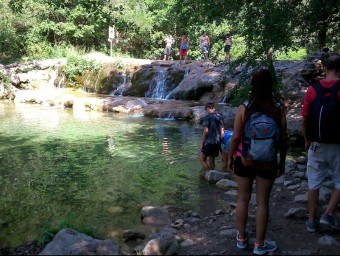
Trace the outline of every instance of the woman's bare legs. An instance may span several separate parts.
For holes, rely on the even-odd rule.
[[[239,234],[239,238],[241,239],[245,239],[246,237],[246,228],[248,216],[248,208],[251,197],[253,182],[253,178],[249,177],[245,177],[237,176],[236,174],[236,179],[238,188],[237,199],[236,218]]]
[[[256,214],[256,243],[263,244],[265,239],[265,236],[269,218],[269,200],[271,192],[271,190],[274,182],[275,181],[266,179],[256,176],[256,201],[257,205]]]

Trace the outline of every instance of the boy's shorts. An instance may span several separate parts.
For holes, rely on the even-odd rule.
[[[204,143],[202,149],[202,154],[203,152],[204,156],[209,157],[209,156],[214,157],[218,157],[219,155],[220,150],[221,152],[221,145],[219,144],[214,144]]]
[[[316,190],[320,188],[323,182],[330,173],[333,182],[336,189],[340,189],[340,144],[328,144],[316,142],[313,142],[310,146],[308,150],[307,174],[308,178],[308,185],[310,190]]]
[[[179,53],[180,56],[185,56],[183,57],[187,56],[187,49],[183,50],[181,47]]]
[[[225,45],[224,50],[224,52],[228,52],[229,54],[231,47],[231,45]]]

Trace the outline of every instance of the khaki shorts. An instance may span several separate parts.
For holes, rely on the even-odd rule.
[[[336,189],[340,189],[340,144],[329,144],[314,142],[310,145],[308,152],[307,172],[309,189],[315,190],[319,189],[324,181],[328,175],[330,175]]]

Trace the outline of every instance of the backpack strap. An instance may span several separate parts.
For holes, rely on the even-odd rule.
[[[329,88],[331,92],[331,93],[335,93],[336,97],[337,95],[336,96],[337,93],[340,89],[340,80],[339,80],[330,88]]]
[[[315,82],[312,86],[316,92],[318,99],[321,99],[323,95],[325,92],[329,92],[330,93],[332,97],[336,97],[337,99],[337,93],[340,89],[340,80],[338,80],[332,87],[328,88],[324,88],[320,83],[320,81]]]

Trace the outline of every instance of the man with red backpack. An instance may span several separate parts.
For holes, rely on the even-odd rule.
[[[316,211],[318,207],[319,193],[319,189],[331,170],[331,172],[334,188],[326,210],[322,215],[319,222],[335,229],[340,229],[340,222],[334,213],[340,200],[340,55],[332,55],[324,62],[326,77],[310,86],[307,90],[302,111],[302,130],[304,135],[306,152],[308,152],[307,172],[308,180],[308,198],[309,218],[306,222],[307,231],[312,232],[316,232],[318,224],[316,217]]]

